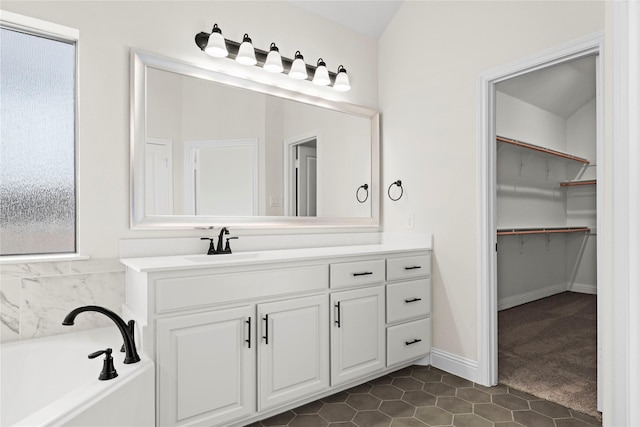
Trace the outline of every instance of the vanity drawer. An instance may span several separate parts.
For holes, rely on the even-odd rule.
[[[387,328],[387,366],[391,366],[424,356],[430,351],[431,345],[431,318],[414,321],[399,325]]]
[[[376,260],[372,260],[331,264],[330,267],[330,287],[333,288],[343,287],[384,282],[385,274],[385,262],[382,258]]]
[[[425,277],[430,276],[431,270],[431,259],[430,255],[420,255],[416,256],[399,258],[393,258],[387,259],[386,272],[386,279],[389,281],[403,279],[407,279],[419,277]]]
[[[425,278],[411,281],[392,284],[387,285],[386,301],[387,317],[387,322],[391,323],[403,320],[425,316],[429,314],[431,309],[431,292],[430,279]]]
[[[328,269],[326,264],[286,268],[270,269],[222,274],[208,274],[196,276],[163,278],[155,279],[156,295],[156,313],[162,313],[183,309],[192,308],[257,298],[269,297],[278,295],[328,289]]]

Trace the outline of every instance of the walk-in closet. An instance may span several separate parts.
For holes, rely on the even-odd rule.
[[[498,83],[496,89],[496,176],[498,323],[498,380],[528,393],[554,401],[586,413],[595,414],[597,395],[597,200],[598,134],[597,55],[592,55],[546,67]]]

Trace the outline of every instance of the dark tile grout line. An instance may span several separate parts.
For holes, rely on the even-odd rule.
[[[436,426],[485,427],[590,427],[602,425],[598,419],[500,384],[496,386],[488,388],[429,366],[412,366],[312,402],[250,425],[252,427],[413,427]],[[369,405],[362,406],[368,401]]]

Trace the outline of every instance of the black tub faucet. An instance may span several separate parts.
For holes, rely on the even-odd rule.
[[[111,319],[119,329],[123,339],[125,355],[124,364],[131,364],[141,361],[135,345],[134,334],[134,330],[135,320],[130,320],[127,325],[123,319],[114,312],[104,307],[90,305],[76,308],[67,314],[61,325],[72,326],[77,315],[83,312],[89,311],[101,313]]]

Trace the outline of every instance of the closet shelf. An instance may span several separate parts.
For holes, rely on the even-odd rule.
[[[581,181],[573,181],[561,182],[560,185],[562,187],[583,186],[588,185],[596,185],[596,180],[583,180]]]
[[[498,229],[497,234],[498,236],[509,235],[524,235],[539,234],[562,233],[571,233],[586,232],[590,232],[590,227],[551,227],[549,228],[532,228]]]
[[[590,163],[589,160],[576,156],[558,151],[516,140],[507,138],[500,136],[496,136],[497,141],[539,152],[553,156],[562,158],[574,161],[585,164],[585,165]]]

